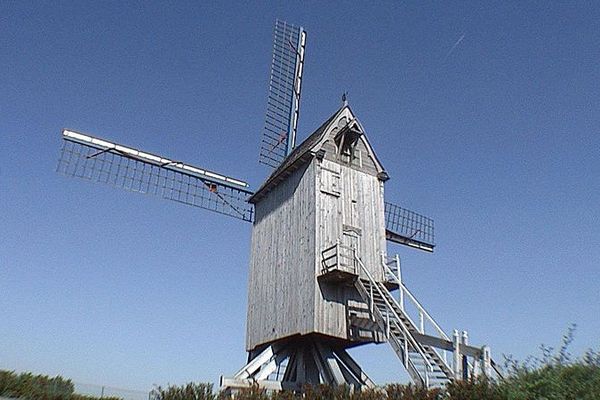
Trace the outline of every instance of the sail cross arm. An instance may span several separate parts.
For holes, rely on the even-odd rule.
[[[430,218],[385,201],[385,209],[386,239],[396,243],[408,246],[425,251],[432,252],[435,246],[434,237],[434,221]]]
[[[113,185],[127,190],[157,195],[163,198],[225,214],[252,223],[254,215],[253,206],[246,201],[254,193],[249,190],[246,182],[225,175],[160,156],[70,130],[63,130],[63,142],[57,172],[65,175]]]

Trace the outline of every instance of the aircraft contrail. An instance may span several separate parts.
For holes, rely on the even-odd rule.
[[[462,34],[452,47],[447,54],[445,58],[448,58],[459,44],[461,43],[465,36],[465,34]]]

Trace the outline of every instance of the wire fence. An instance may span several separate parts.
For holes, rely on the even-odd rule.
[[[81,383],[74,382],[75,389],[75,393],[79,394],[92,396],[100,398],[115,397],[125,400],[149,400],[150,396],[150,391],[145,391],[133,390],[101,385]]]

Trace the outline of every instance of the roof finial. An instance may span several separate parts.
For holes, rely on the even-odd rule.
[[[347,96],[348,92],[346,91],[344,92],[343,92],[342,96],[342,100],[343,106],[347,106],[348,105]]]

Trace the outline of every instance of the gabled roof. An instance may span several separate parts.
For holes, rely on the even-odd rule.
[[[284,179],[307,162],[314,156],[316,149],[323,142],[325,137],[330,130],[330,127],[347,109],[352,117],[354,114],[348,105],[344,105],[339,109],[297,147],[292,152],[281,164],[267,179],[261,186],[247,201],[254,204],[258,201],[275,186]],[[383,167],[372,150],[372,149],[365,137],[365,145],[381,171],[384,171]],[[356,121],[362,130],[364,130],[358,121]]]

